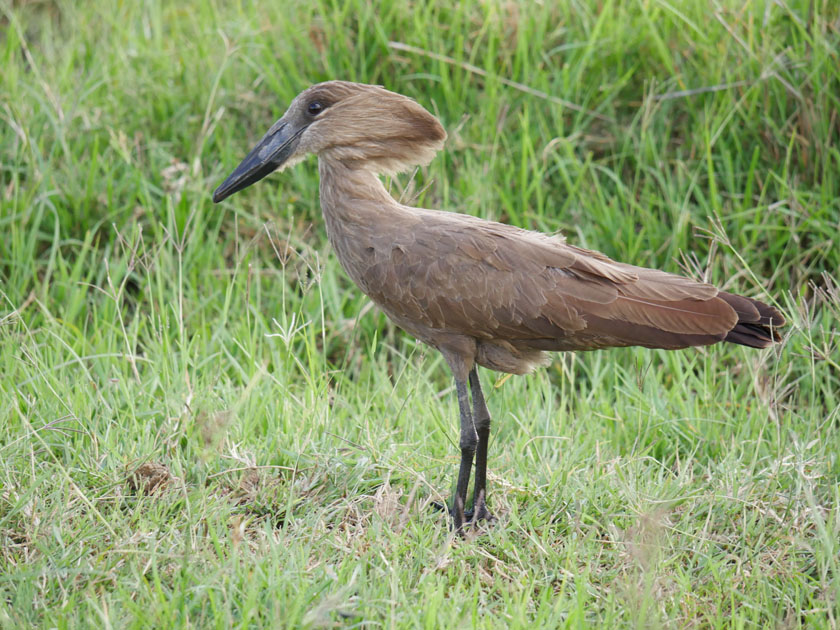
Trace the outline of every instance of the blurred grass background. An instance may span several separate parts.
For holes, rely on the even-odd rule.
[[[838,342],[840,243],[840,7],[834,0],[501,2],[438,3],[348,0],[273,3],[0,1],[0,595],[2,627],[549,627],[834,628],[838,622],[840,354]],[[428,506],[448,496],[457,464],[457,406],[442,359],[394,328],[346,278],[329,250],[319,212],[314,159],[214,207],[209,194],[303,87],[332,78],[369,82],[412,96],[441,119],[450,136],[445,150],[427,169],[388,182],[397,198],[566,235],[571,241],[628,262],[686,273],[779,305],[790,319],[784,346],[761,352],[726,346],[672,353],[632,349],[560,356],[548,370],[504,381],[483,371],[493,423],[489,500],[501,521],[481,538],[453,542],[444,517]]]

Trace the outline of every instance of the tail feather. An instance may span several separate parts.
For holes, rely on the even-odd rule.
[[[777,329],[785,324],[785,319],[779,311],[774,307],[753,299],[724,292],[719,292],[718,297],[724,300],[735,310],[739,317],[738,323],[727,335],[723,340],[728,342],[755,348],[766,348],[782,339]]]

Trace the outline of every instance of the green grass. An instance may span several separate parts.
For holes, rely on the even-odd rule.
[[[840,603],[840,292],[840,7],[832,0],[739,1],[467,2],[445,6],[356,0],[293,2],[0,2],[0,626],[11,628],[325,627],[444,628],[837,628]],[[331,77],[378,83],[413,97],[440,117],[450,136],[445,150],[426,170],[390,181],[393,192],[417,202],[554,232],[625,261],[707,277],[725,288],[777,303],[790,318],[783,346],[762,352],[727,345],[672,353],[627,349],[559,356],[551,368],[505,381],[482,371],[494,422],[490,464],[490,504],[501,520],[483,536],[456,541],[430,503],[449,496],[457,464],[457,405],[442,358],[394,328],[346,278],[329,249],[319,211],[314,159],[214,207],[210,193],[302,88]],[[146,495],[128,481],[143,463],[161,464],[172,474],[164,488]],[[512,81],[575,104],[577,110],[511,85]]]

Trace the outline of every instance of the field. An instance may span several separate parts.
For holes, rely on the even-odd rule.
[[[840,623],[840,44],[840,5],[834,0],[505,2],[493,0],[448,3],[348,0],[269,2],[0,1],[0,628],[837,628]],[[626,262],[681,272],[778,305],[790,320],[781,345],[763,352],[729,345],[669,352],[633,348],[557,356],[552,366],[523,378],[480,372],[493,418],[488,501],[500,520],[485,532],[458,540],[433,504],[450,496],[459,459],[457,406],[450,374],[441,357],[392,326],[348,280],[329,248],[317,199],[318,177],[315,158],[215,206],[210,194],[303,87],[332,77],[379,84],[413,97],[440,118],[450,137],[431,166],[387,182],[396,198],[552,232]]]

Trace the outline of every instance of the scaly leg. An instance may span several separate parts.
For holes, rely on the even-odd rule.
[[[484,520],[491,522],[496,519],[488,510],[486,504],[486,476],[488,445],[491,418],[482,392],[476,366],[469,372],[469,382],[471,387],[473,406],[473,418],[478,441],[476,450],[473,510],[469,520],[474,523]]]
[[[455,532],[463,533],[463,527],[466,521],[465,508],[467,493],[478,437],[470,408],[466,381],[456,379],[456,389],[458,397],[460,416],[460,438],[461,460],[455,495],[453,502],[453,516]]]

